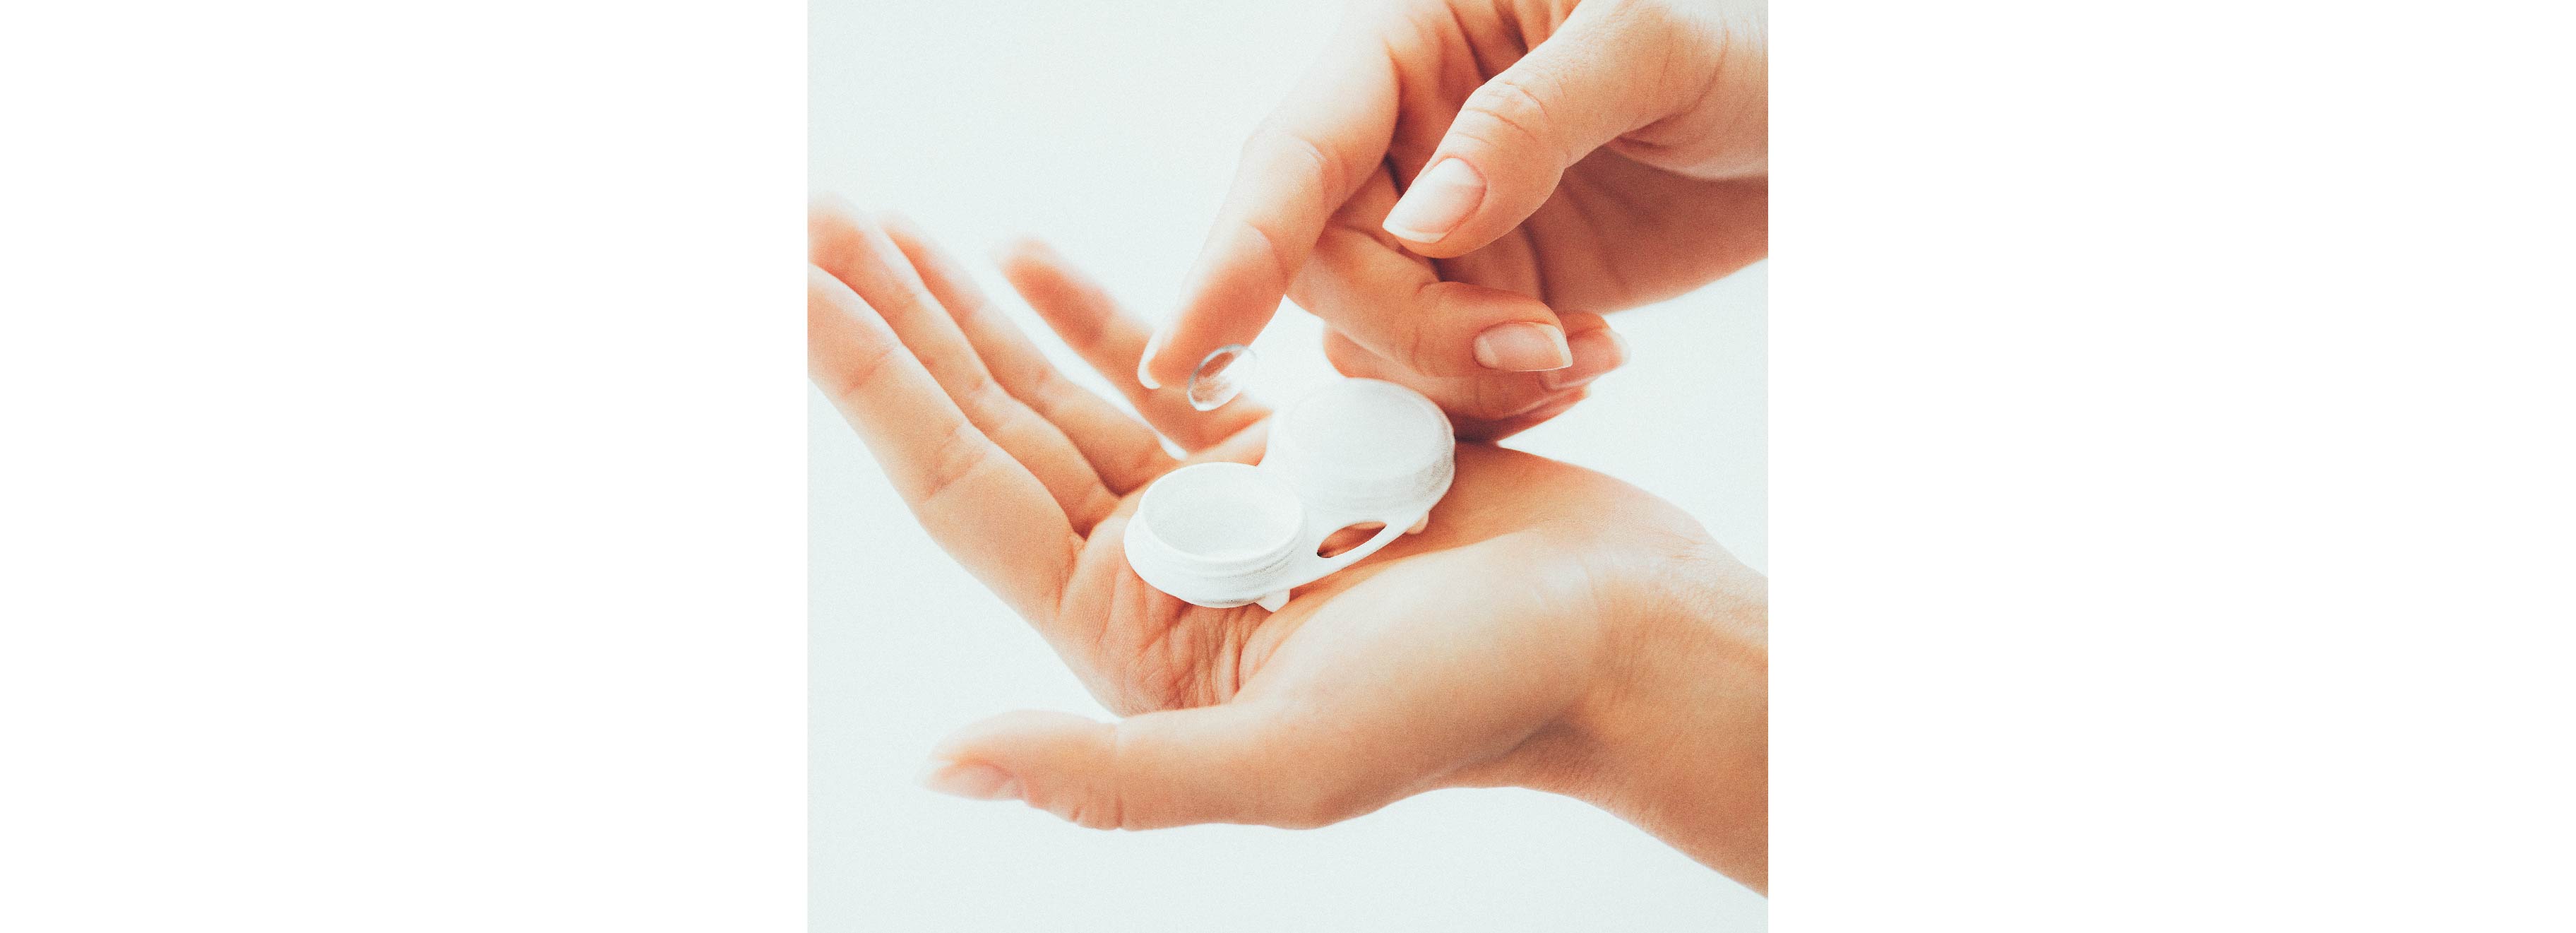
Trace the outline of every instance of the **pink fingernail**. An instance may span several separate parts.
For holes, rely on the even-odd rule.
[[[1519,372],[1552,370],[1567,367],[1573,360],[1564,333],[1560,328],[1528,322],[1511,322],[1493,326],[1480,333],[1474,343],[1474,354],[1480,364],[1490,369]]]
[[[1473,212],[1480,202],[1486,187],[1485,182],[1473,167],[1461,159],[1452,157],[1443,160],[1417,177],[1382,223],[1384,230],[1406,240],[1427,243],[1439,241]]]
[[[918,780],[923,787],[941,793],[970,799],[989,800],[1020,799],[1021,793],[1017,780],[1001,769],[986,764],[932,761]]]
[[[1161,383],[1147,371],[1165,340],[1166,329],[1159,328],[1153,332],[1140,356],[1137,365],[1136,378],[1140,385],[1149,390],[1160,390]]]
[[[1571,337],[1569,343],[1573,363],[1565,368],[1542,373],[1542,383],[1552,390],[1562,390],[1586,384],[1615,369],[1625,362],[1627,354],[1624,340],[1608,329],[1590,331]]]

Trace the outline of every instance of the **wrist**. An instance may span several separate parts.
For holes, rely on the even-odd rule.
[[[1638,601],[1610,621],[1610,652],[1601,683],[1575,712],[1573,726],[1583,737],[1586,762],[1567,770],[1556,791],[1588,801],[1628,820],[1693,857],[1760,892],[1767,887],[1767,581],[1713,545],[1702,545],[1663,570]]]

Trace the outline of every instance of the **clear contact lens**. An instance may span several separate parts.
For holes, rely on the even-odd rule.
[[[1248,345],[1235,344],[1222,347],[1210,353],[1192,373],[1187,386],[1187,400],[1196,411],[1210,411],[1225,405],[1239,395],[1256,368],[1257,357]]]

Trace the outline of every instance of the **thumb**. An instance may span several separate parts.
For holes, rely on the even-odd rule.
[[[1110,725],[1066,713],[1026,711],[1003,714],[968,727],[941,743],[922,782],[933,790],[980,799],[1018,799],[1091,829],[1142,829],[1211,822],[1246,823],[1301,828],[1324,825],[1357,816],[1402,796],[1407,789],[1357,765],[1347,750],[1334,749],[1333,732],[1264,707],[1239,703],[1141,714]]]
[[[1671,53],[1672,31],[1644,21],[1650,12],[1635,5],[1588,3],[1578,6],[1562,28],[1468,97],[1436,150],[1381,225],[1422,256],[1452,258],[1482,247],[1519,225],[1549,199],[1565,169],[1608,142],[1650,124],[1681,107],[1682,82],[1666,81],[1658,64]]]

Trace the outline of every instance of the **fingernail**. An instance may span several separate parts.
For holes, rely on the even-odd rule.
[[[1427,243],[1443,238],[1477,207],[1485,190],[1485,182],[1473,167],[1459,158],[1450,157],[1418,176],[1383,222],[1383,229],[1403,239]]]
[[[932,791],[970,799],[985,800],[1020,799],[1019,783],[1008,773],[991,765],[935,761],[927,765],[919,779],[920,785]]]
[[[1477,336],[1474,346],[1475,357],[1481,365],[1491,369],[1518,372],[1552,370],[1568,367],[1573,362],[1564,332],[1557,327],[1526,322],[1511,322],[1490,327]]]
[[[1150,337],[1138,361],[1136,379],[1147,390],[1159,390],[1161,386],[1160,382],[1149,374],[1148,369],[1165,338],[1165,329],[1157,328]]]
[[[1573,363],[1563,369],[1545,372],[1541,377],[1543,384],[1553,391],[1584,385],[1617,368],[1626,361],[1626,346],[1623,338],[1605,328],[1574,336],[1568,340]]]

